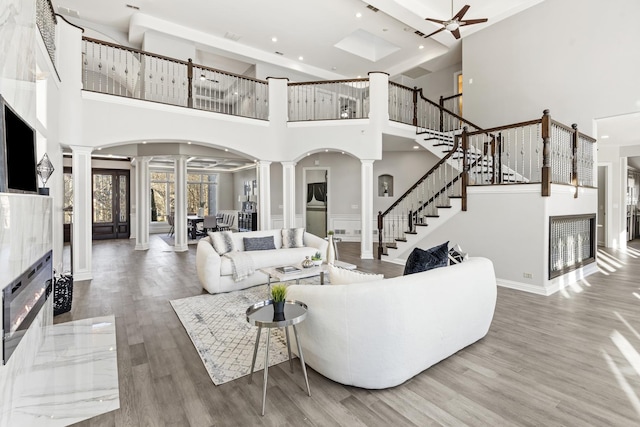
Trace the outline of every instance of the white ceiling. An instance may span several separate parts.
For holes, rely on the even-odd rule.
[[[270,63],[322,78],[351,78],[366,74],[370,71],[383,71],[395,76],[419,66],[431,71],[449,65],[450,60],[430,63],[460,44],[451,35],[444,31],[427,40],[415,34],[414,29],[428,34],[438,29],[439,25],[423,20],[427,17],[447,20],[467,3],[471,6],[464,19],[489,18],[487,23],[460,28],[463,37],[544,0],[434,0],[429,2],[418,0],[370,0],[366,3],[360,0],[280,0],[268,2],[259,0],[237,0],[227,2],[192,0],[52,0],[58,12],[113,39],[126,41],[139,47],[144,28],[136,28],[136,20],[130,20],[134,14],[155,18],[153,30],[177,37],[193,36],[192,40],[199,48],[251,64],[260,61]],[[353,33],[368,34],[369,45],[344,50],[335,46]],[[384,55],[380,53],[381,45],[388,45]],[[369,3],[380,11],[375,12],[366,7]],[[126,5],[138,6],[138,11]]]

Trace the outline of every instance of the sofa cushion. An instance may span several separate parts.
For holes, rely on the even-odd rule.
[[[332,285],[343,285],[362,282],[366,282],[385,279],[382,274],[374,274],[364,273],[353,270],[349,270],[329,264],[328,266],[329,276],[329,280]]]
[[[414,249],[409,256],[405,265],[404,275],[412,274],[429,270],[434,268],[443,267],[448,265],[448,241],[444,243],[426,250],[415,248]]]
[[[312,247],[305,247],[301,248],[277,249],[256,251],[248,252],[251,254],[255,270],[263,268],[290,265],[299,265],[306,256],[310,257],[315,253],[317,249]],[[229,258],[222,256],[220,264],[220,276],[227,276],[232,274],[232,268]]]
[[[304,228],[291,228],[289,229],[282,229],[282,248],[297,248],[304,247]]]
[[[450,265],[457,264],[458,264],[468,259],[468,253],[463,252],[460,246],[458,245],[453,246],[448,252],[448,256],[450,264]]]
[[[247,238],[247,237],[243,238],[244,250],[247,251],[252,251],[263,250],[276,249],[274,244],[274,240],[273,236],[266,236],[262,237]]]
[[[229,231],[223,231],[219,232],[207,232],[211,240],[214,250],[220,255],[236,250],[232,237],[232,233]]]

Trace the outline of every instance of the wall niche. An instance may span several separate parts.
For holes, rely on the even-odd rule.
[[[394,176],[387,174],[383,174],[378,177],[378,197],[393,197],[393,188]]]

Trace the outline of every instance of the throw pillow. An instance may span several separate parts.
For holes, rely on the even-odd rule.
[[[429,270],[434,268],[443,267],[448,265],[448,241],[444,243],[426,250],[415,248],[411,253],[408,258],[405,266],[404,275],[412,274]]]
[[[385,279],[382,274],[370,274],[342,268],[329,264],[328,267],[330,284],[335,285],[341,285]]]
[[[213,249],[220,255],[224,255],[226,253],[231,252],[236,250],[233,240],[231,236],[231,231],[223,231],[219,232],[207,232],[212,242]]]
[[[251,251],[264,250],[275,249],[274,239],[273,236],[263,236],[265,237],[247,238],[243,238],[244,248],[245,251]]]
[[[448,253],[448,257],[450,262],[450,265],[457,264],[458,264],[468,259],[468,253],[463,252],[459,245],[456,245],[450,249]]]
[[[282,248],[297,248],[304,247],[304,228],[292,228],[288,229],[282,229]]]

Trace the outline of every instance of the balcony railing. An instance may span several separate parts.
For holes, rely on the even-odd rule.
[[[195,64],[190,61],[183,61],[89,38],[83,38],[83,86],[84,90],[174,105],[264,120],[268,119],[268,82],[234,74]]]
[[[301,121],[368,118],[370,105],[369,79],[361,79],[296,83],[288,83],[289,121]]]
[[[57,21],[53,7],[50,0],[37,0],[36,5],[36,22],[45,46],[52,62],[55,66],[56,46],[56,27]]]
[[[416,124],[416,108],[417,91],[408,87],[393,82],[389,82],[389,119],[398,122],[415,126]]]

